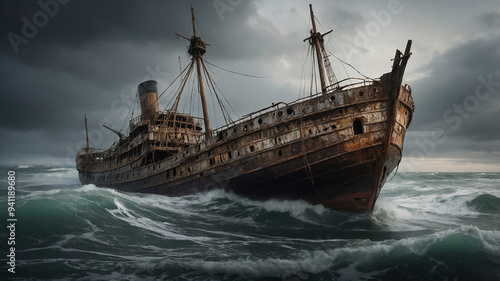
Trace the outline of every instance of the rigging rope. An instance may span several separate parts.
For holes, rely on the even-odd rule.
[[[220,98],[219,97],[217,93],[220,93],[224,99],[225,103],[230,107],[233,112],[238,118],[239,119],[237,112],[233,107],[231,102],[227,99],[223,92],[219,87],[212,76],[208,73],[209,67],[208,69],[203,61],[202,60],[202,64],[205,71],[208,77],[212,88],[219,101],[222,111],[223,109],[223,114],[226,113],[230,124],[233,121],[231,120],[229,110],[227,110],[224,104]],[[211,72],[215,73],[213,70]],[[226,124],[228,124],[227,121]]]
[[[208,64],[220,69],[231,73],[248,77],[263,79],[269,79],[269,77],[265,77],[252,75],[242,73],[234,71],[229,70],[218,66],[205,60],[202,60]]]
[[[373,81],[377,81],[376,80],[363,74],[355,68],[355,67],[348,63],[342,60],[329,51],[328,51],[329,53],[342,63],[349,66],[353,69],[359,74],[365,78],[369,79]]]

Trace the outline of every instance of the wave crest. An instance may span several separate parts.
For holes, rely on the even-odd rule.
[[[468,204],[467,205],[475,210],[480,212],[483,213],[489,213],[500,214],[500,198],[490,194],[483,194],[466,203]]]

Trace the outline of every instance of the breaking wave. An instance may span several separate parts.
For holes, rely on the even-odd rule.
[[[140,280],[349,280],[370,279],[411,280],[448,279],[495,280],[500,274],[500,174],[454,174],[400,173],[383,188],[372,214],[356,215],[333,211],[300,201],[254,201],[220,190],[181,197],[168,197],[156,195],[128,193],[79,183],[77,173],[73,168],[41,167],[36,166],[19,173],[16,197],[16,214],[19,223],[16,227],[16,239],[23,242],[16,248],[18,272],[13,280]]]

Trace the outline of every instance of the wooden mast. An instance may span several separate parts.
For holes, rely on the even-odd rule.
[[[205,128],[205,138],[207,139],[211,137],[211,131],[210,127],[208,110],[207,105],[201,69],[201,59],[202,55],[206,52],[205,43],[200,39],[202,38],[197,37],[194,10],[191,6],[192,17],[193,31],[194,36],[191,40],[191,46],[194,45],[192,55],[196,62],[198,79],[199,83],[199,90],[200,92],[203,111]]]
[[[311,32],[311,36],[303,41],[310,39],[311,39],[311,43],[315,46],[316,51],[319,70],[322,93],[326,93],[326,84],[324,71],[322,55],[321,56],[320,46],[321,42],[319,42],[323,40],[323,35],[317,32],[315,20],[312,7],[312,4],[310,4],[310,13],[313,29]]]
[[[199,86],[199,90],[201,98],[203,113],[204,117],[205,133],[205,138],[207,139],[211,137],[211,131],[210,127],[208,110],[205,93],[203,80],[202,76],[201,65],[201,60],[203,55],[206,51],[206,46],[210,46],[210,44],[206,43],[199,37],[197,37],[194,10],[191,6],[192,19],[193,31],[193,35],[190,39],[182,35],[175,33],[178,36],[190,41],[190,45],[188,51],[188,53],[192,56],[192,60],[196,63]]]
[[[89,142],[88,133],[87,118],[85,113],[84,115],[85,122],[86,138],[86,152],[88,155],[90,151]]]

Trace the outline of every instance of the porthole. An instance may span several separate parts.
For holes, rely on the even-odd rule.
[[[259,118],[258,120],[258,124],[262,124],[263,122],[262,118]]]
[[[294,111],[292,108],[288,108],[287,110],[287,114],[290,115],[291,115],[295,112]]]
[[[281,111],[278,112],[278,117],[282,117],[283,116],[283,112]]]
[[[335,100],[335,96],[332,95],[330,98],[330,101],[334,101]]]
[[[360,91],[359,94],[360,97],[364,95],[364,92],[362,91]]]

